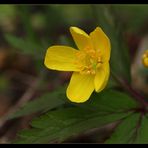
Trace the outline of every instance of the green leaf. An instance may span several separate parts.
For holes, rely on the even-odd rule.
[[[117,127],[115,131],[112,135],[109,140],[106,141],[107,144],[125,144],[129,143],[130,144],[134,143],[139,144],[147,144],[148,142],[148,129],[147,127],[148,123],[148,119],[145,114],[145,116],[139,113],[134,113],[136,114],[131,115],[127,118]]]
[[[5,38],[9,43],[12,46],[20,50],[22,52],[20,53],[35,55],[35,57],[42,58],[43,58],[43,51],[41,46],[34,43],[28,41],[28,40],[18,37],[15,36],[10,34],[5,34]]]
[[[131,78],[130,71],[130,64],[129,51],[122,37],[122,32],[120,31],[121,25],[116,19],[114,16],[113,10],[112,12],[111,10],[112,6],[96,5],[92,5],[92,9],[95,19],[96,25],[101,27],[107,35],[111,41],[111,60],[110,60],[112,72],[117,76],[127,80],[130,82]],[[118,24],[116,23],[118,22]]]
[[[109,90],[105,90],[105,91],[101,93],[96,95],[96,94],[92,95],[92,96],[89,101],[83,104],[75,104],[73,103],[74,106],[57,110],[55,111],[50,111],[46,114],[33,120],[31,126],[32,124],[32,129],[22,131],[19,135],[20,139],[15,143],[47,143],[55,141],[55,140],[60,142],[63,141],[72,136],[75,136],[81,133],[83,133],[89,130],[89,129],[101,127],[105,125],[116,121],[124,118],[130,114],[132,113],[126,109],[134,108],[138,105],[125,94],[115,91]]]
[[[139,144],[148,144],[148,117],[144,116],[143,116],[140,126],[138,130],[137,137],[134,143]]]
[[[132,141],[133,141],[135,137],[136,129],[140,116],[140,114],[134,114],[130,116],[124,120],[122,122],[116,129],[114,133],[112,135],[109,140],[106,141],[107,144],[123,144],[132,143]]]
[[[101,110],[103,113],[104,109],[105,111],[114,112],[118,110],[119,112],[125,110],[132,109],[130,108],[135,108],[135,106],[137,106],[136,102],[132,100],[129,96],[123,93],[117,91],[111,90],[106,90],[101,93],[96,94],[96,93],[93,94],[88,102],[88,103],[77,105],[78,106],[86,108],[91,108],[91,110]],[[60,88],[55,91],[45,94],[37,99],[29,102],[22,107],[12,115],[9,118],[9,119],[16,118],[33,113],[45,110],[49,110],[59,106],[63,104],[67,101],[67,99],[65,95],[65,88]],[[111,100],[116,103],[113,103],[115,104],[110,103],[110,99]],[[75,103],[74,105],[76,105]],[[96,103],[97,102],[99,103]]]
[[[22,107],[13,114],[8,117],[10,119],[16,118],[26,115],[33,113],[40,112],[38,111],[50,110],[62,105],[66,102],[65,89],[66,88],[59,88],[58,90],[48,93],[47,93],[43,95],[37,99],[29,102]]]
[[[131,97],[126,94],[125,93],[110,89],[107,89],[105,90],[100,93],[94,93],[89,100],[88,103],[84,104],[80,105],[83,106],[87,107],[87,105],[85,104],[89,104],[88,105],[91,109],[108,112],[116,112],[127,111],[133,108],[136,108],[138,105],[136,101],[131,98]]]
[[[115,114],[103,116],[99,116],[99,112],[98,114],[94,113],[88,113],[88,111],[84,109],[81,109],[77,107],[73,108],[60,110],[47,113],[47,114],[38,118],[32,122],[33,129],[29,130],[22,131],[19,135],[21,139],[16,142],[17,143],[24,143],[22,144],[29,143],[46,143],[51,142],[56,140],[61,142],[62,141],[63,141],[69,137],[74,136],[80,133],[85,132],[90,129],[92,128],[99,127],[104,125],[115,121],[127,116],[128,115],[124,113],[122,114]]]

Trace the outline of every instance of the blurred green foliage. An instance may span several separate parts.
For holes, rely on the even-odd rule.
[[[135,32],[136,34],[142,34],[143,32],[142,33],[140,32],[140,28],[145,26],[147,23],[147,19],[148,13],[147,8],[148,10],[148,5],[141,4],[139,5],[132,5],[128,4],[130,5],[113,5],[114,11],[116,11],[117,16],[119,21],[121,21],[121,24],[122,22],[124,26],[123,31],[127,30],[131,32]],[[119,12],[120,9],[120,14]],[[146,33],[148,30],[145,32]]]
[[[4,92],[7,88],[8,89],[9,84],[9,80],[7,79],[8,78],[3,75],[0,75],[0,92]]]

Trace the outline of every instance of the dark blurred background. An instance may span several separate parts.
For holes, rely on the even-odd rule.
[[[75,45],[70,34],[69,29],[70,26],[77,26],[89,33],[95,29],[99,25],[97,21],[95,12],[92,5],[74,5],[70,4],[62,5],[55,4],[53,5],[0,5],[0,118],[0,143],[8,143],[16,138],[16,133],[21,129],[29,127],[29,122],[35,115],[26,116],[22,118],[6,121],[5,117],[25,103],[36,98],[39,95],[45,92],[54,90],[58,87],[63,85],[68,82],[71,74],[64,72],[59,72],[47,70],[43,63],[45,54],[48,47],[55,44],[61,45],[61,44],[75,47]],[[121,24],[121,30],[123,34],[124,42],[126,43],[129,49],[132,66],[132,78],[133,86],[146,94],[148,93],[148,71],[141,63],[141,56],[144,50],[148,49],[148,5],[140,5],[110,5],[113,11],[117,22]],[[95,5],[95,9],[99,9],[100,5]]]

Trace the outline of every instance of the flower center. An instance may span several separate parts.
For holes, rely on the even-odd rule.
[[[83,50],[78,51],[78,53],[76,55],[77,59],[76,57],[76,64],[79,69],[80,69],[80,73],[83,74],[95,74],[98,67],[99,68],[101,66],[102,62],[101,53],[98,51],[96,51],[90,48],[91,47],[87,47]]]

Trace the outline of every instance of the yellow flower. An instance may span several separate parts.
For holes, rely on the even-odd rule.
[[[143,55],[142,58],[143,65],[148,68],[148,50],[146,50]]]
[[[76,27],[70,27],[70,31],[75,42],[79,50],[77,50],[71,47],[65,46],[53,46],[49,47],[46,54],[44,64],[45,62],[46,67],[50,69],[64,71],[73,71],[73,73],[66,93],[68,98],[73,102],[80,103],[87,101],[91,95],[94,90],[98,92],[102,91],[105,87],[108,81],[110,73],[110,68],[109,64],[110,54],[111,48],[109,39],[100,27],[98,27],[92,32],[89,35],[82,30]]]

